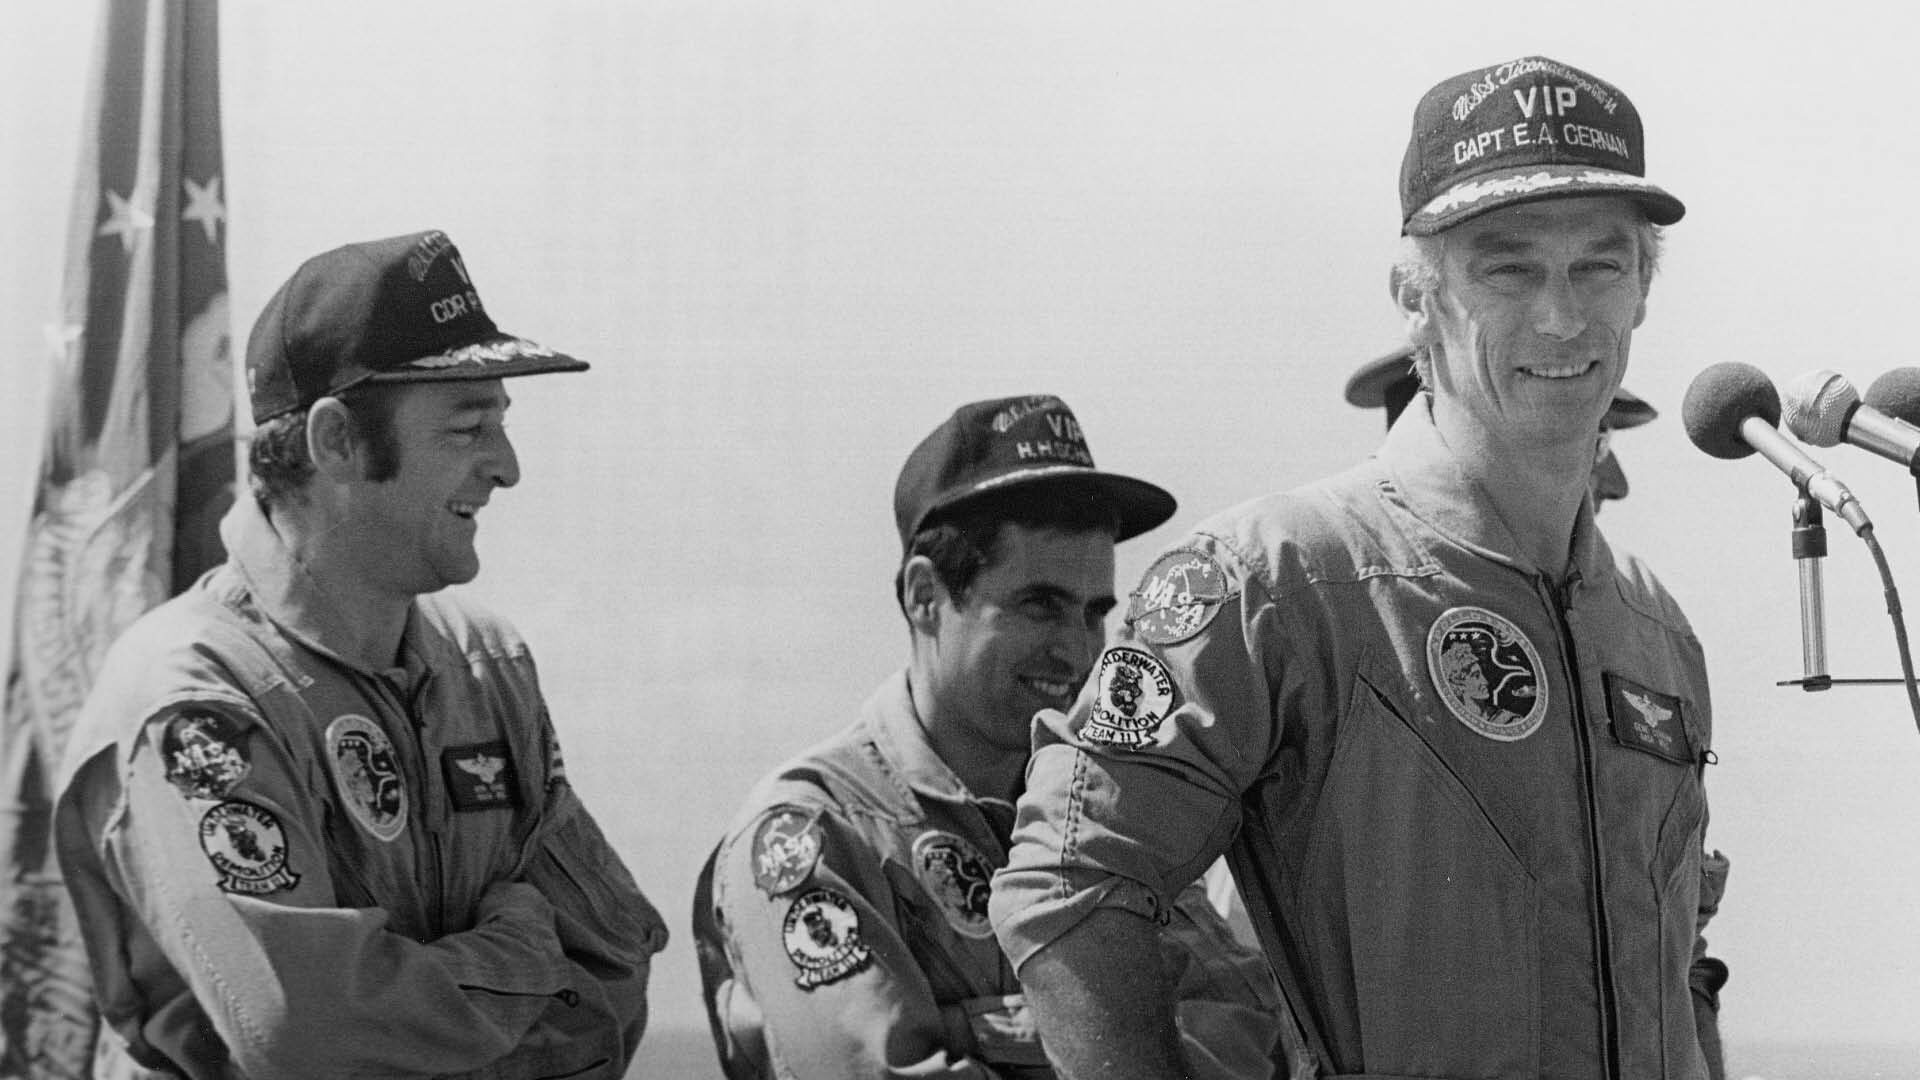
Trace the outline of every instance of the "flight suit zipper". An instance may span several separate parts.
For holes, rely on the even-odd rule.
[[[1610,925],[1605,896],[1605,865],[1598,790],[1596,758],[1572,632],[1566,617],[1572,589],[1579,579],[1574,573],[1562,588],[1556,589],[1542,577],[1536,577],[1536,587],[1552,612],[1559,640],[1563,675],[1568,686],[1583,787],[1582,805],[1586,823],[1592,888],[1591,905],[1593,919],[1602,1062],[1606,1077],[1619,1080],[1618,1065],[1620,1059],[1617,994],[1614,983]]]

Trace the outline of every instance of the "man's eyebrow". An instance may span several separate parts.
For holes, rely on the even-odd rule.
[[[457,411],[465,411],[497,409],[504,412],[511,404],[511,400],[505,393],[479,389],[465,391],[452,402],[452,410]]]

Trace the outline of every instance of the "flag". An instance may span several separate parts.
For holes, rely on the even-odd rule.
[[[77,1078],[89,1076],[99,1022],[92,1009],[87,963],[50,848],[51,781],[104,650],[126,625],[222,559],[216,524],[234,497],[233,384],[225,261],[226,215],[219,114],[217,0],[103,0],[70,226],[60,322],[49,331],[48,431],[14,600],[12,652],[0,725],[0,1078]]]

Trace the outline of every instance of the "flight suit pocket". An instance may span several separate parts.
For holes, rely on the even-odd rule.
[[[1330,1007],[1333,1031],[1359,1031],[1359,1043],[1331,1048],[1343,1061],[1364,1064],[1369,1074],[1459,1077],[1518,1077],[1538,1074],[1540,1026],[1539,886],[1463,781],[1372,684],[1357,677],[1321,796],[1299,894],[1303,943]]]
[[[1653,883],[1657,898],[1660,933],[1659,962],[1673,969],[1661,972],[1661,1028],[1665,1069],[1668,1076],[1691,1076],[1699,1059],[1697,1032],[1689,983],[1689,970],[1698,933],[1706,803],[1698,775],[1689,775],[1681,784],[1662,826],[1659,841],[1659,856]]]

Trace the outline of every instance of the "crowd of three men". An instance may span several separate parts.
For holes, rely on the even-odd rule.
[[[1703,948],[1726,863],[1703,849],[1711,716],[1701,649],[1679,609],[1641,562],[1612,550],[1594,525],[1596,466],[1676,199],[1646,179],[1639,115],[1618,88],[1547,57],[1527,57],[1443,81],[1420,101],[1400,181],[1405,248],[1390,277],[1419,388],[1377,452],[1343,474],[1211,516],[1161,553],[1129,595],[1113,638],[1114,545],[1168,521],[1175,500],[1157,485],[1099,469],[1067,404],[1039,394],[964,405],[911,452],[896,486],[897,598],[909,631],[909,659],[845,729],[757,784],[701,874],[693,920],[717,1045],[729,1076],[1718,1077],[1717,993],[1725,971]],[[571,789],[526,647],[505,623],[439,591],[475,576],[474,516],[518,475],[502,379],[586,365],[496,329],[443,233],[340,247],[305,263],[269,302],[248,342],[253,490],[222,527],[230,561],[117,642],[81,721],[56,822],[62,865],[83,921],[103,1016],[138,1062],[187,1076],[622,1076],[645,1024],[645,980],[664,927]],[[1224,856],[1253,939],[1235,936],[1198,882]]]

